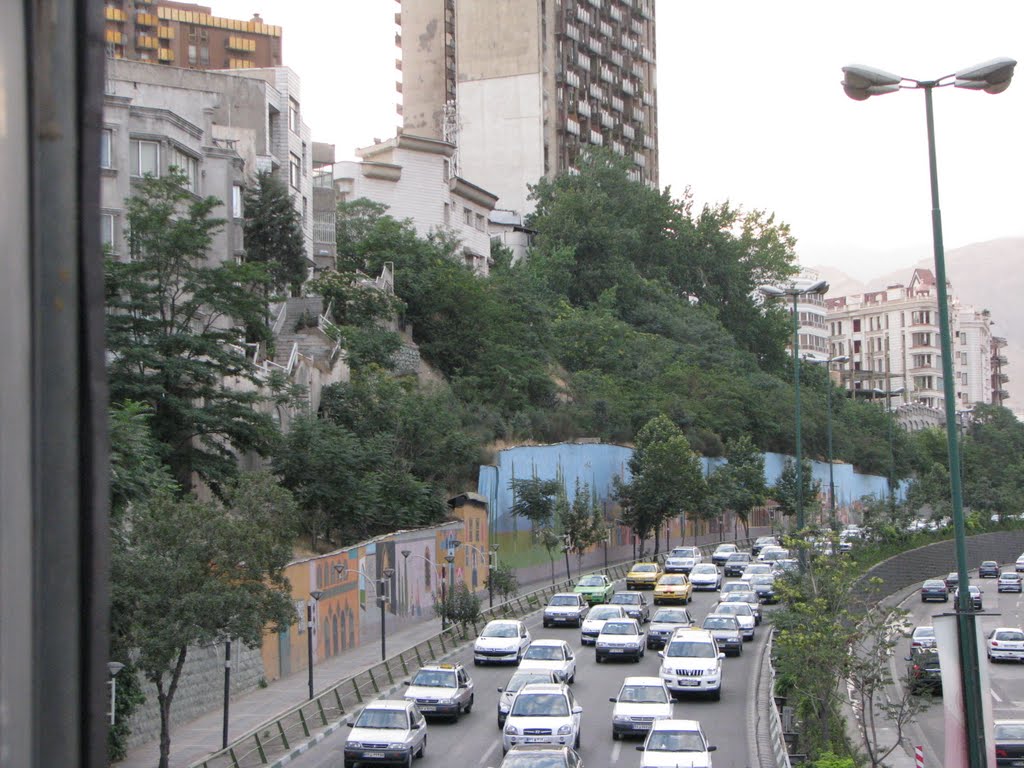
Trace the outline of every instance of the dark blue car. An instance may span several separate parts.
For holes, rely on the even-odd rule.
[[[998,578],[1000,571],[999,564],[995,561],[989,560],[981,563],[979,567],[979,578]]]
[[[938,600],[944,602],[948,602],[949,596],[945,582],[940,579],[931,579],[924,582],[921,588],[920,593],[921,601],[926,602],[930,600]]]

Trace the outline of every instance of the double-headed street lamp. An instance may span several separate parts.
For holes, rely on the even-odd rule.
[[[442,605],[444,601],[444,582],[445,574],[442,566],[421,555],[414,553],[408,549],[403,549],[401,553],[405,561],[405,572],[407,581],[408,567],[408,558],[411,556],[424,561],[432,570],[435,576],[439,575],[441,584],[442,594]],[[442,610],[441,618],[442,622],[442,630],[446,628],[445,614]]]
[[[827,457],[829,469],[830,526],[834,532],[838,530],[838,523],[836,510],[835,493],[832,430],[832,394],[833,384],[831,378],[831,367],[833,363],[846,363],[850,358],[845,355],[840,355],[821,360],[808,360],[812,363],[825,365],[827,369]]]
[[[965,715],[965,740],[969,765],[973,768],[984,768],[987,761],[975,620],[969,590],[959,453],[957,436],[956,409],[945,264],[938,190],[932,91],[936,88],[950,86],[999,94],[1009,86],[1016,63],[1014,59],[1000,58],[932,80],[915,80],[861,65],[844,67],[843,88],[849,97],[859,101],[904,89],[924,90],[932,209],[932,228],[939,317],[944,403],[957,564],[960,587],[956,608]]]

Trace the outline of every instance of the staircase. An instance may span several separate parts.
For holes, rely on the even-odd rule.
[[[323,310],[323,300],[319,297],[298,297],[287,299],[285,320],[282,328],[275,340],[275,355],[274,362],[282,366],[287,366],[294,344],[298,344],[298,352],[312,358],[331,355],[335,342],[315,326],[317,319]],[[312,320],[312,326],[296,330],[296,325],[306,312]]]

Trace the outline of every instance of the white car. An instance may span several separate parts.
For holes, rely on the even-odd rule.
[[[645,654],[646,636],[639,623],[634,618],[607,620],[596,640],[595,655],[596,664],[611,658],[630,658],[635,662],[639,662]]]
[[[1018,557],[1015,563],[1015,570],[1018,572],[1024,572],[1024,553],[1019,557]]]
[[[699,564],[703,561],[703,556],[698,547],[687,547],[677,547],[670,551],[665,560],[664,569],[666,573],[689,573],[695,565]]]
[[[675,695],[686,693],[706,693],[716,700],[720,698],[723,679],[722,668],[725,654],[720,652],[716,641],[709,631],[699,629],[679,629],[674,635],[664,650],[659,652],[662,662],[659,674],[669,690]]]
[[[1020,628],[1000,627],[992,631],[988,638],[987,647],[987,654],[990,661],[1003,660],[1024,661],[1024,632]]]
[[[756,618],[749,604],[745,602],[719,602],[708,612],[711,614],[732,615],[736,617],[740,625],[741,633],[743,637],[744,641],[752,641],[754,637],[756,622]]]
[[[533,641],[526,651],[520,664],[520,670],[549,670],[555,673],[561,681],[568,683],[574,683],[576,671],[576,659],[570,646],[564,640],[550,639],[538,639]]]
[[[504,687],[497,689],[499,696],[497,710],[497,723],[499,728],[503,727],[515,695],[524,686],[533,683],[557,683],[562,682],[555,678],[555,674],[547,670],[533,669],[535,670],[517,670],[511,677]]]
[[[426,716],[447,716],[457,720],[461,714],[470,712],[474,702],[474,684],[462,664],[441,663],[427,665],[421,668],[409,682],[403,698],[416,703],[420,712]]]
[[[656,722],[643,746],[638,746],[637,750],[642,752],[641,768],[713,768],[711,753],[717,750],[717,746],[709,745],[698,721],[666,719]]]
[[[934,627],[930,626],[919,626],[914,629],[911,635],[911,648],[935,648],[937,643]]]
[[[628,617],[623,606],[603,604],[592,608],[584,622],[581,628],[581,645],[594,645],[605,622],[611,619],[623,619]]]
[[[729,556],[734,553],[739,551],[738,547],[734,544],[726,544],[724,543],[717,546],[711,557],[712,562],[717,565],[723,565]]]
[[[351,768],[358,763],[365,765],[375,763],[398,763],[410,766],[414,757],[422,757],[426,751],[427,729],[424,718],[413,702],[401,700],[380,700],[366,705],[355,720],[348,723],[352,730],[344,746],[344,764],[346,768]]]
[[[581,594],[573,593],[560,593],[553,595],[544,611],[542,620],[544,627],[563,625],[571,625],[580,628],[589,610],[589,604]]]
[[[708,563],[705,563],[694,566],[689,575],[690,582],[694,590],[716,590],[720,588],[722,580],[721,574],[718,568],[714,564]]]
[[[570,689],[564,684],[529,684],[520,689],[513,701],[503,729],[503,753],[518,744],[551,744],[579,748],[582,708],[576,701]]]
[[[747,566],[739,577],[741,581],[747,580],[755,575],[771,575],[773,566],[769,563],[760,563],[752,563]]]
[[[474,664],[478,665],[488,663],[509,663],[518,664],[533,639],[522,620],[491,620],[474,642]]]
[[[626,677],[618,695],[609,699],[614,705],[612,716],[612,739],[617,740],[625,736],[646,736],[655,721],[671,718],[673,714],[673,699],[660,677]]]
[[[765,547],[759,554],[757,560],[763,563],[771,563],[777,560],[789,558],[789,550],[781,547]]]
[[[997,582],[997,592],[1013,592],[1022,593],[1022,582],[1024,579],[1021,575],[1015,571],[1004,571],[999,576]]]

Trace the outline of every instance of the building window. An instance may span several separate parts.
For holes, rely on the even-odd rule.
[[[861,341],[856,339],[853,343],[853,352],[858,355],[861,351]]]
[[[853,319],[853,332],[856,333],[861,331],[861,319]]]
[[[289,179],[292,187],[298,189],[300,186],[301,181],[300,158],[294,154],[290,154],[290,168]]]
[[[293,99],[289,99],[289,126],[291,131],[297,134],[300,132],[300,122],[299,105],[297,101]]]
[[[912,334],[912,346],[917,347],[928,347],[932,346],[932,334],[925,332],[919,332]]]
[[[112,160],[113,150],[113,129],[103,129],[101,133],[101,146],[100,150],[101,158],[101,168],[105,169],[109,169],[113,168]]]
[[[444,203],[443,210],[443,221],[446,226],[450,224],[451,211],[451,207],[449,203]]]
[[[209,47],[205,45],[201,45],[199,51],[199,56],[200,66],[204,67],[208,67],[210,63],[209,52]]]
[[[160,176],[159,143],[155,141],[131,140],[131,176],[140,177],[148,174],[158,177]]]
[[[306,197],[302,197],[302,223],[305,228],[308,224],[308,202]]]
[[[485,224],[485,220],[482,214],[477,213],[475,216],[475,228],[483,233],[486,229]]]
[[[301,149],[302,176],[307,176],[307,146],[306,142],[302,142]]]
[[[188,63],[193,66],[198,65],[198,51],[197,46],[193,44],[188,44]]]
[[[464,224],[471,226],[472,224],[472,213],[471,209],[464,207],[463,210],[463,218]]]
[[[177,149],[172,149],[170,155],[170,160],[169,165],[177,167],[186,177],[186,188],[191,192],[195,194],[199,194],[199,163],[198,159],[188,154]]]
[[[105,254],[110,254],[114,252],[115,245],[114,234],[115,218],[113,214],[107,213],[101,213],[101,243]]]
[[[232,216],[236,219],[240,219],[244,217],[243,202],[243,188],[239,185],[233,185],[232,190]]]

